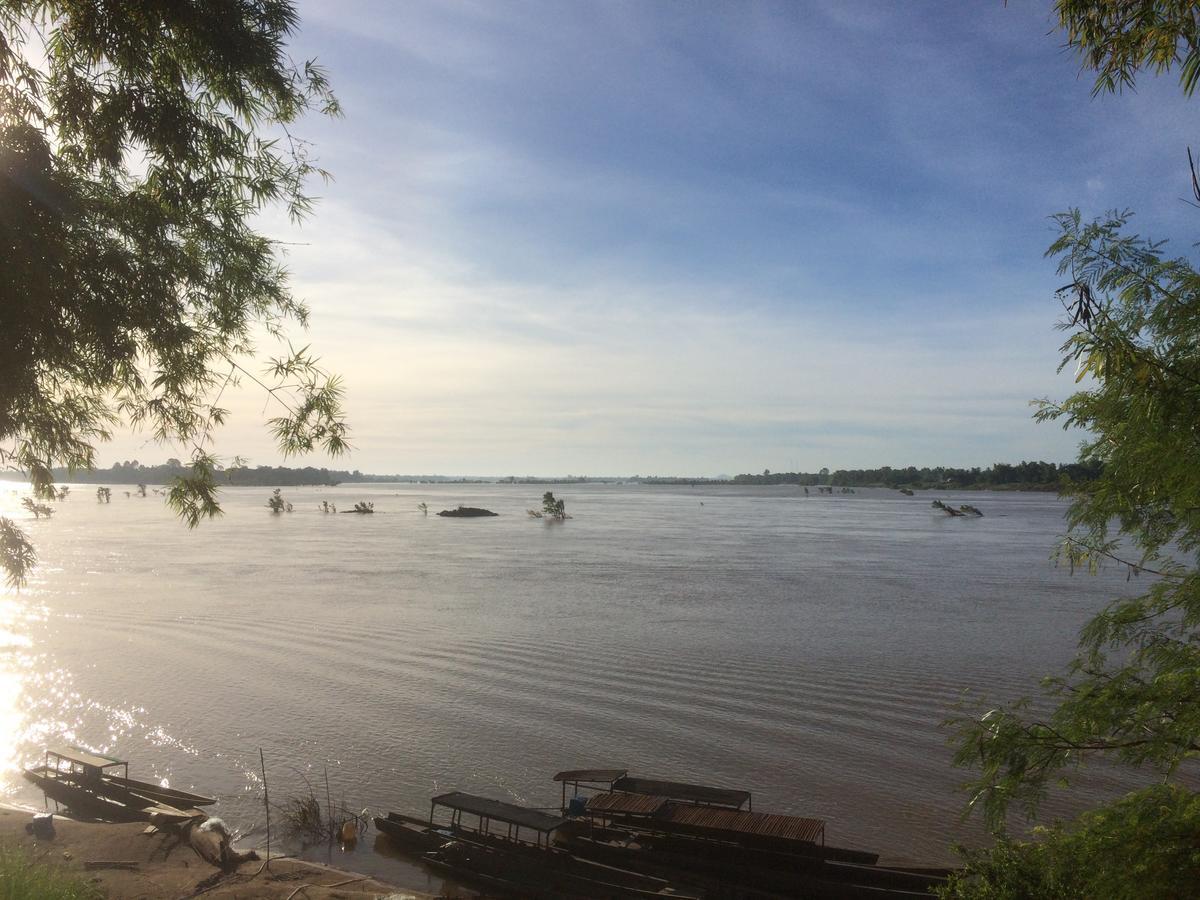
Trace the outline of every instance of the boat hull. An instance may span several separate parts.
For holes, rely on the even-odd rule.
[[[129,791],[154,802],[183,809],[212,805],[216,802],[215,798],[176,789],[164,787],[152,783],[110,775],[104,775],[102,780],[116,790],[124,790]]]
[[[426,823],[395,813],[389,813],[387,817],[377,817],[373,820],[377,830],[397,846],[420,852],[436,849],[451,839],[430,830]]]
[[[45,765],[23,770],[24,777],[42,790],[46,796],[79,816],[113,822],[146,821],[177,823],[205,815],[195,809],[196,801],[216,802],[210,798],[160,787],[143,782],[108,776],[91,778],[49,769]]]
[[[98,793],[82,783],[71,778],[58,776],[50,777],[38,769],[25,769],[23,776],[42,790],[46,797],[65,807],[73,813],[82,817],[116,822],[137,821],[147,817],[139,807],[114,798],[106,793]]]

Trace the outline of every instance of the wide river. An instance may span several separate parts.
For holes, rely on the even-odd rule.
[[[258,749],[263,748],[273,803],[313,787],[323,800],[326,769],[334,798],[357,810],[427,812],[429,796],[455,788],[543,808],[559,803],[556,770],[595,766],[754,791],[754,809],[824,817],[829,842],[925,862],[950,861],[952,841],[979,841],[979,824],[959,821],[963,800],[942,721],[966,690],[1004,699],[1026,693],[1070,659],[1081,622],[1108,600],[1133,588],[1119,569],[1074,576],[1049,560],[1067,505],[1049,494],[904,495],[879,489],[807,498],[799,488],[552,485],[573,518],[559,524],[529,518],[545,486],[385,484],[283,489],[296,511],[275,517],[265,507],[266,487],[225,490],[225,517],[189,532],[156,496],[128,498],[120,485],[105,506],[82,484],[50,520],[27,521],[42,561],[26,589],[0,596],[0,800],[41,805],[18,771],[48,744],[77,743],[132,760],[131,774],[219,795],[218,815],[260,843],[264,824]],[[411,870],[374,852],[369,840],[340,865],[420,883]],[[934,496],[981,506],[983,519],[949,518],[929,507]],[[431,512],[460,504],[487,506],[499,518],[441,519]],[[376,515],[324,515],[322,499],[347,510],[358,499],[374,501]],[[23,518],[12,483],[0,483],[0,511]]]

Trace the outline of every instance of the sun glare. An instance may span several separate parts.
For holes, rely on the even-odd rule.
[[[30,662],[28,651],[30,644],[29,638],[18,631],[23,612],[21,601],[6,587],[0,597],[0,776],[6,776],[16,771],[21,761],[18,756],[21,746],[25,739],[27,722],[24,710],[25,678]]]

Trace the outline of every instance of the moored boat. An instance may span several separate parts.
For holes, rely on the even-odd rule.
[[[154,802],[184,809],[212,805],[217,802],[215,798],[151,783],[118,776],[104,776],[103,781],[114,791],[126,790]]]
[[[524,897],[620,897],[689,896],[675,891],[666,879],[579,856],[553,845],[551,834],[570,824],[566,819],[501,801],[456,792],[435,797],[429,821],[396,813],[374,819],[376,827],[395,846],[419,855],[424,864],[495,892]],[[442,828],[435,824],[434,811],[438,806],[451,810],[450,823]],[[479,817],[478,828],[472,829],[462,824],[463,813]]]
[[[23,770],[24,777],[42,789],[47,798],[81,816],[112,821],[128,821],[151,820],[158,822],[179,822],[205,815],[196,808],[216,803],[215,798],[129,778],[127,761],[94,753],[74,747],[47,751],[44,764]],[[123,770],[122,774],[115,774],[116,769]]]
[[[753,812],[749,791],[629,776],[625,769],[575,769],[557,773],[553,779],[562,784],[562,808],[587,828],[560,829],[556,841],[575,855],[641,872],[648,872],[709,891],[729,885],[773,895],[850,898],[928,896],[930,890],[944,884],[950,870],[934,868],[895,868],[878,865],[878,853],[826,845],[824,820],[790,815]]]
[[[454,840],[454,835],[447,831],[430,827],[429,823],[417,818],[389,811],[386,817],[374,817],[376,829],[398,847],[422,852],[436,849],[448,841]]]

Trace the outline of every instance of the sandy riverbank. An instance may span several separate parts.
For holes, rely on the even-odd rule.
[[[284,900],[360,900],[364,898],[426,898],[434,896],[403,891],[378,880],[299,860],[274,858],[267,869],[262,861],[244,862],[234,872],[222,873],[199,857],[187,842],[180,842],[175,835],[160,833],[145,834],[145,823],[114,824],[82,822],[55,816],[55,838],[41,841],[26,833],[25,826],[32,819],[31,811],[0,807],[0,843],[23,848],[34,858],[80,874],[93,881],[111,898],[157,900],[200,896],[214,900],[260,898]],[[133,869],[102,868],[87,869],[88,862],[135,862]]]

